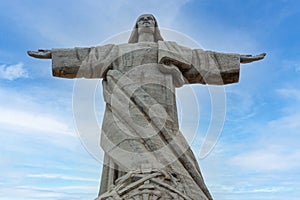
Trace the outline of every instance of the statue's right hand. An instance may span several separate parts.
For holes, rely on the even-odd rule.
[[[52,55],[51,54],[51,50],[46,50],[40,49],[37,51],[27,51],[27,54],[32,57],[42,59],[51,59]]]

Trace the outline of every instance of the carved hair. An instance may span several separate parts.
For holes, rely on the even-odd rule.
[[[137,43],[138,41],[138,22],[141,16],[146,15],[144,14],[140,16],[139,16],[136,22],[130,37],[128,41],[128,43]],[[157,21],[155,17],[151,14],[148,14],[152,16],[155,22],[154,38],[154,42],[163,41],[163,39],[160,33],[160,30],[159,30]]]

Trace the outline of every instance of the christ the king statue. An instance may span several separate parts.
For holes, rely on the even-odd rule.
[[[52,59],[52,66],[53,76],[64,78],[88,78],[103,79],[103,92],[106,108],[102,125],[100,144],[105,153],[100,188],[97,200],[132,199],[149,200],[164,199],[195,200],[211,200],[212,197],[207,188],[195,157],[179,128],[176,104],[175,88],[194,83],[220,85],[235,83],[239,80],[240,63],[248,63],[265,58],[265,53],[256,56],[213,52],[200,49],[191,49],[169,41],[164,41],[160,33],[157,22],[153,15],[145,14],[139,17],[129,39],[128,43],[118,45],[112,44],[95,47],[28,51],[29,55],[35,58]]]

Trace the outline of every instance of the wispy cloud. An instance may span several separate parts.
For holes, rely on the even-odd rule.
[[[35,133],[47,132],[53,135],[54,133],[59,134],[74,135],[74,131],[71,127],[71,114],[69,110],[66,110],[67,99],[62,90],[58,93],[45,87],[29,86],[29,87],[25,85],[17,88],[6,88],[0,87],[0,119],[1,129],[11,130]],[[68,113],[69,117],[64,117],[64,113]]]
[[[243,169],[246,169],[263,172],[270,171],[285,171],[300,168],[300,151],[298,143],[300,137],[299,133],[300,125],[300,120],[299,107],[296,103],[288,106],[285,108],[280,108],[288,111],[277,117],[255,127],[252,126],[253,130],[252,130],[256,135],[253,139],[255,143],[245,146],[240,149],[241,153],[230,158],[230,163]],[[283,90],[278,91],[285,97],[291,98],[297,101],[300,97],[297,90]],[[249,144],[249,140],[247,140]]]
[[[66,191],[71,191],[69,190],[75,191],[73,190],[80,191],[90,191],[91,194],[96,193],[97,190],[99,189],[97,184],[92,185],[94,186],[84,185],[78,185],[64,186],[60,187],[59,190]]]
[[[96,192],[95,194],[83,192],[79,188],[76,192],[56,191],[51,188],[29,187],[31,186],[18,186],[20,187],[8,188],[1,188],[0,191],[0,200],[2,196],[6,198],[5,199],[13,200],[18,199],[30,200],[37,199],[47,199],[51,200],[56,199],[86,199],[91,199],[96,197]]]
[[[284,97],[294,99],[300,101],[300,91],[299,89],[291,88],[289,89],[285,88],[281,88],[283,89],[279,89],[278,88],[277,93]],[[300,66],[299,69],[300,71]]]
[[[2,126],[6,126],[11,128],[18,129],[23,128],[31,130],[48,132],[57,133],[62,133],[70,135],[74,134],[70,131],[70,130],[66,123],[62,122],[57,119],[53,117],[41,114],[39,114],[35,112],[31,112],[0,107],[0,124],[2,124]]]
[[[42,190],[31,188],[2,188],[1,190],[0,188],[1,194],[0,198],[3,194],[4,197],[9,197],[9,199],[42,199],[60,199],[67,196],[67,195],[61,192],[57,192],[48,190]]]
[[[23,67],[23,63],[17,63],[19,64],[9,65],[0,65],[0,78],[9,80],[11,81],[20,78],[26,78],[28,77],[28,73]]]
[[[282,170],[286,170],[295,169],[300,167],[300,151],[296,151],[291,153],[285,152],[284,149],[276,147],[273,147],[265,148],[261,150],[257,150],[240,154],[236,156],[231,159],[231,163],[237,166],[241,167],[245,169],[259,171]]]
[[[300,123],[300,105],[299,107],[300,99],[300,90],[294,87],[290,88],[284,88],[278,89],[276,90],[277,94],[279,94],[280,99],[282,102],[282,106],[279,111],[283,111],[281,116],[276,119],[270,120],[267,124],[267,129],[276,133],[280,132],[283,133],[284,131],[286,136],[290,135],[299,135]]]
[[[35,178],[52,179],[57,179],[68,180],[77,181],[94,182],[99,182],[99,180],[98,179],[94,179],[82,177],[74,176],[68,176],[60,174],[31,174],[27,175],[27,177],[31,178]]]
[[[226,90],[227,104],[227,119],[231,121],[243,121],[256,115],[257,111],[256,111],[258,106],[255,102],[255,97],[251,96],[251,93],[244,91],[236,89],[231,89],[233,90],[228,89],[230,90]]]
[[[265,188],[255,189],[248,192],[259,193],[271,193],[283,191],[286,191],[286,188],[282,187],[269,187]]]
[[[16,24],[15,28],[23,29],[24,25],[33,33],[37,34],[40,40],[44,40],[43,45],[67,46],[76,45],[84,46],[87,45],[95,45],[113,34],[117,34],[118,32],[128,30],[132,28],[138,15],[144,13],[154,13],[163,26],[168,26],[175,21],[178,13],[180,13],[180,8],[186,4],[190,0],[180,0],[174,1],[170,0],[162,1],[157,0],[141,2],[137,1],[123,1],[119,0],[113,1],[109,0],[97,1],[91,1],[87,2],[81,0],[72,5],[72,9],[67,9],[59,7],[59,1],[54,0],[50,3],[46,2],[42,4],[36,4],[28,2],[26,5],[17,5],[7,2],[4,6],[8,8],[6,12],[10,12],[10,19]],[[164,12],[170,8],[172,8],[172,12]],[[111,13],[118,13],[115,15],[111,15]],[[39,20],[35,20],[38,15]],[[31,26],[27,26],[29,22]],[[158,5],[160,9],[157,9]]]
[[[298,108],[290,108],[294,112],[290,114],[285,113],[285,116],[281,116],[276,119],[268,121],[253,128],[252,132],[259,134],[255,138],[255,143],[249,145],[245,148],[241,149],[241,153],[235,156],[230,159],[231,164],[232,164],[243,169],[247,169],[257,171],[285,171],[293,169],[296,169],[300,167],[300,152],[298,146],[298,142],[300,138],[299,132],[300,126],[300,114],[297,113]],[[288,96],[292,95],[294,99],[295,98],[299,98],[294,94],[299,94],[295,91],[282,91],[281,92]]]
[[[220,193],[222,192],[239,194],[254,193],[271,193],[284,191],[288,191],[291,189],[289,188],[275,186],[265,187],[261,187],[257,185],[252,185],[248,183],[247,185],[243,184],[238,186],[239,187],[219,184],[215,184],[210,187],[212,187]]]
[[[280,62],[282,62],[282,66],[284,66],[284,69],[287,70],[292,71],[298,73],[300,72],[300,61],[298,58],[296,59],[287,60],[285,59]]]
[[[267,123],[269,130],[277,133],[280,132],[285,132],[288,134],[284,134],[287,136],[292,134],[296,134],[298,135],[300,127],[300,114],[293,114],[285,116],[275,120],[273,120]]]

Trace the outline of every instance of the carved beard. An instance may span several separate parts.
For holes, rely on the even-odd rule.
[[[142,28],[138,28],[138,34],[149,33],[154,34],[155,30],[155,27],[140,27]]]

